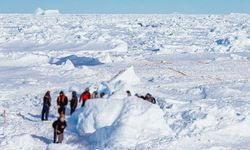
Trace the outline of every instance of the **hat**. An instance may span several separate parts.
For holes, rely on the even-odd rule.
[[[60,94],[63,94],[63,91],[60,91]]]

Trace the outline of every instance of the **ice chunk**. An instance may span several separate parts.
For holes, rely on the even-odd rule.
[[[122,71],[118,74],[112,79],[109,81],[112,83],[120,81],[124,82],[128,84],[134,85],[140,83],[140,78],[135,74],[134,67],[132,66],[126,70]]]
[[[45,10],[44,13],[44,15],[48,16],[52,16],[59,15],[60,14],[59,10]]]
[[[37,8],[35,11],[35,15],[44,15],[44,10],[40,8]]]
[[[84,135],[88,134],[89,139],[88,139],[90,143],[96,143],[101,146],[119,146],[134,147],[139,141],[144,140],[151,140],[154,138],[169,135],[171,134],[171,130],[168,127],[164,119],[162,110],[158,106],[139,99],[135,97],[120,99],[112,98],[114,99],[101,99],[91,100],[87,101],[85,108],[80,110],[72,116],[69,123],[78,124],[74,127],[80,135]]]

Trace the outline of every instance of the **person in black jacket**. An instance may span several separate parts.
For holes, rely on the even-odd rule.
[[[59,106],[58,113],[61,114],[61,113],[65,114],[65,107],[66,107],[68,103],[68,100],[67,95],[66,97],[64,93],[62,90],[59,94],[59,95],[57,99],[57,105]]]
[[[73,91],[72,94],[72,98],[70,102],[70,105],[71,109],[70,114],[72,115],[75,110],[77,107],[77,102],[78,100],[76,91]]]
[[[52,126],[54,129],[54,141],[52,142],[57,143],[62,143],[62,142],[64,138],[64,131],[67,126],[66,120],[65,119],[65,115],[63,114],[61,114],[59,118],[55,121],[53,122]]]
[[[138,97],[138,98],[142,98],[142,99],[150,102],[154,104],[156,104],[156,100],[155,99],[151,94],[147,93],[145,96],[141,96],[137,94],[134,95]]]
[[[51,104],[51,100],[50,91],[47,91],[43,98],[43,107],[42,111],[41,118],[42,121],[47,120],[48,120],[48,117]]]

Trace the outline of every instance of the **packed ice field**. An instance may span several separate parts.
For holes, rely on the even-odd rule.
[[[0,21],[0,128],[0,149],[47,150],[65,149],[69,150],[88,149],[112,150],[133,149],[139,150],[194,149],[201,150],[234,149],[249,149],[250,145],[250,22],[250,15],[244,14],[214,15],[183,15],[179,14],[159,15],[76,15],[38,12],[34,14],[0,14]],[[53,134],[52,122],[58,118],[56,103],[56,99],[60,91],[64,91],[70,100],[72,91],[77,91],[78,97],[86,87],[90,87],[90,91],[106,92],[104,98],[90,99],[82,109],[79,104],[76,112],[70,117],[68,104],[66,111],[66,118],[68,125],[64,134],[65,138],[62,144],[52,144]],[[41,121],[41,116],[43,97],[47,90],[51,90],[52,104],[50,110],[49,121]],[[151,93],[156,99],[156,105],[133,96],[127,97],[126,90],[131,90],[132,95]]]

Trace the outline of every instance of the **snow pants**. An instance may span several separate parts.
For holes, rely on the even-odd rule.
[[[48,120],[49,110],[49,106],[43,106],[41,118],[41,120]]]
[[[54,141],[52,142],[57,143],[62,143],[62,142],[64,138],[64,133],[59,133],[61,134],[56,133],[56,129],[54,132]]]
[[[74,112],[76,108],[71,108],[70,113],[71,116]]]

